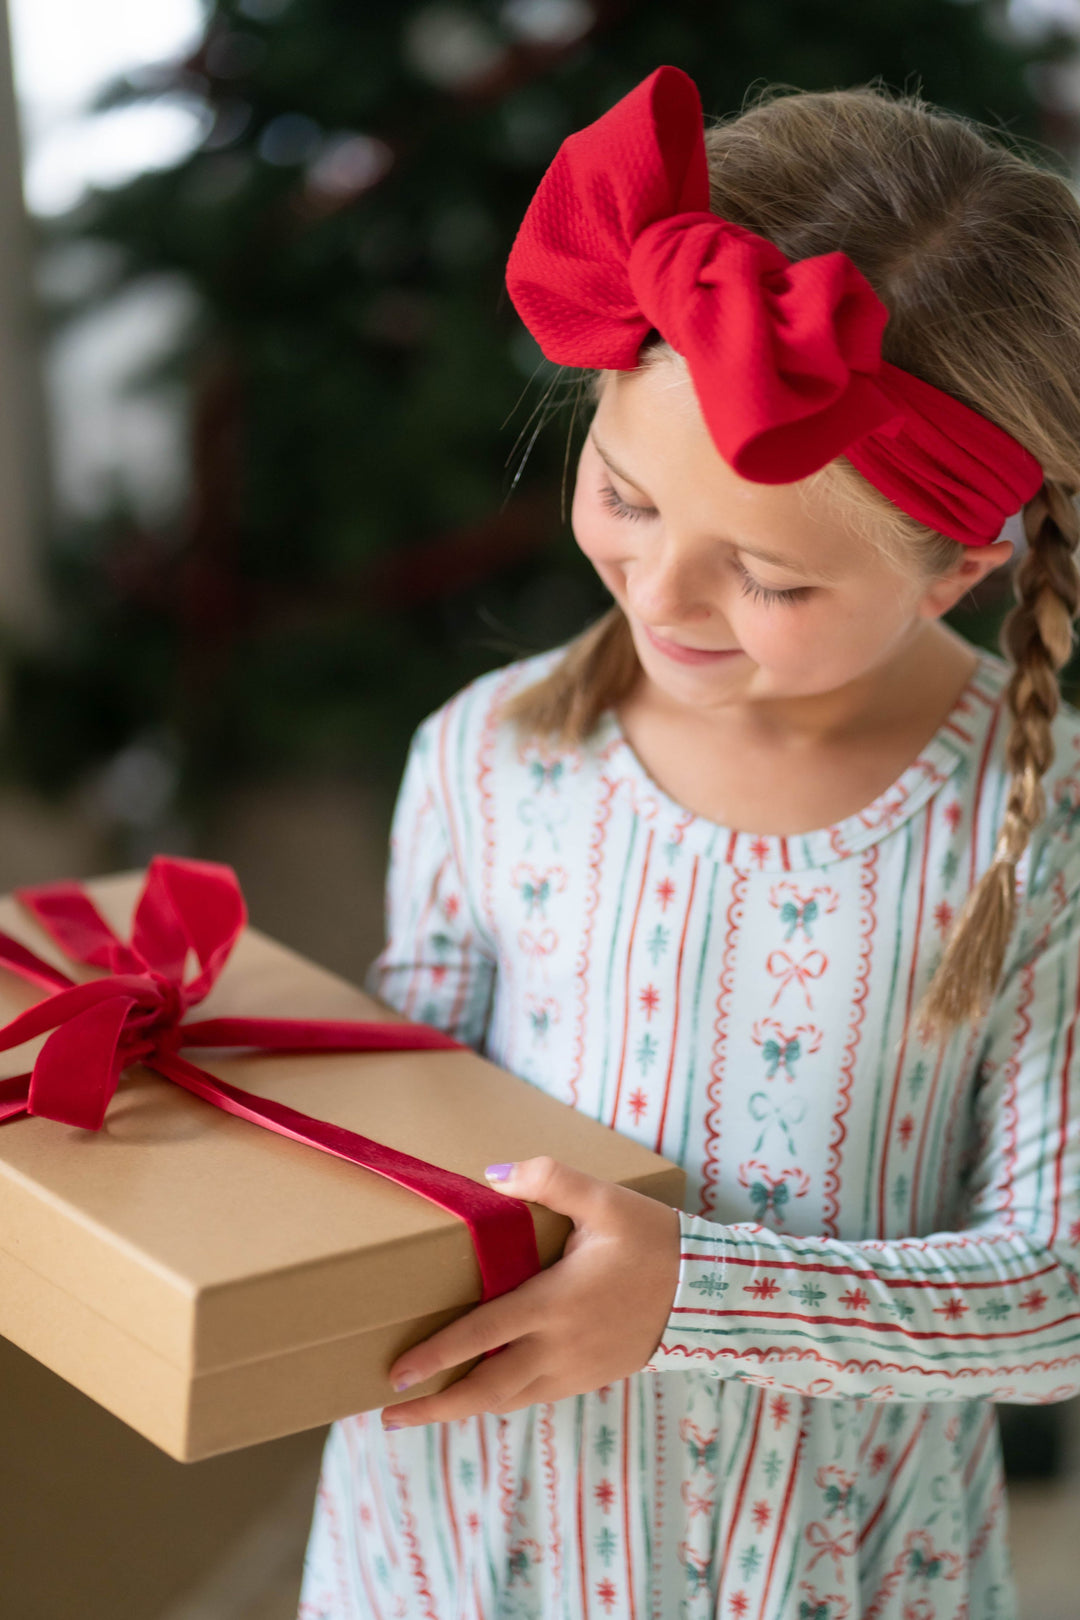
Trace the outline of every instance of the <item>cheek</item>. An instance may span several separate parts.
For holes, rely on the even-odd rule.
[[[830,691],[866,672],[881,660],[905,621],[882,612],[880,602],[869,604],[838,600],[834,591],[827,596],[814,596],[797,605],[766,605],[741,598],[732,630],[750,658],[774,677],[778,685],[806,693]]]
[[[617,581],[621,589],[623,575],[619,563],[633,551],[623,531],[628,525],[617,526],[608,513],[590,496],[583,493],[580,484],[576,487],[571,509],[570,524],[575,540],[582,552],[594,565],[609,588],[614,588],[613,581]]]

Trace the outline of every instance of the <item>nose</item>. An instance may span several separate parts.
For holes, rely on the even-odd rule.
[[[679,623],[703,622],[714,615],[700,559],[695,559],[687,549],[665,542],[648,555],[639,557],[625,566],[627,599],[632,612],[640,619],[652,625],[672,628]]]

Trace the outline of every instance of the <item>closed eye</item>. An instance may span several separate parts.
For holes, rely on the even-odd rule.
[[[740,589],[743,595],[750,595],[753,599],[777,603],[792,603],[805,599],[812,593],[813,587],[788,588],[781,590],[767,588],[752,578],[739,561],[735,559],[734,566],[740,579]]]
[[[600,490],[600,498],[602,503],[617,516],[621,518],[637,519],[643,516],[649,516],[656,515],[656,509],[649,507],[640,507],[624,502],[610,484],[603,483]]]
[[[788,604],[802,600],[812,595],[813,587],[801,587],[778,590],[764,587],[750,575],[740,562],[734,560],[734,566],[739,577],[741,594],[750,596],[755,600],[773,603]],[[655,508],[634,506],[622,500],[610,483],[602,483],[599,493],[599,497],[603,505],[619,518],[633,521],[638,519],[657,515]]]

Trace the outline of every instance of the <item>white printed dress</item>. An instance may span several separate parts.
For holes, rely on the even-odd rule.
[[[305,1564],[299,1620],[1017,1620],[996,1402],[1055,1403],[1080,1393],[1080,713],[1065,705],[1056,719],[1045,821],[1019,867],[1019,909],[1000,993],[980,1025],[923,1046],[908,1026],[957,907],[992,855],[1005,793],[1005,661],[981,652],[977,672],[921,755],[868,808],[830,827],[790,838],[731,830],[686,811],[653,783],[609,709],[585,746],[558,754],[498,723],[499,702],[552,667],[557,648],[479,677],[417,727],[395,810],[387,882],[387,943],[368,973],[368,987],[412,1017],[441,1027],[555,1097],[683,1165],[687,1179],[677,1291],[660,1346],[640,1373],[586,1394],[513,1412],[383,1432],[376,1411],[331,1426]]]

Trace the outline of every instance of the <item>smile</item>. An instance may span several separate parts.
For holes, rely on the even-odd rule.
[[[702,663],[715,661],[738,655],[742,649],[713,650],[692,648],[665,640],[656,635],[647,625],[642,625],[649,642],[659,651],[676,661],[686,663]]]

